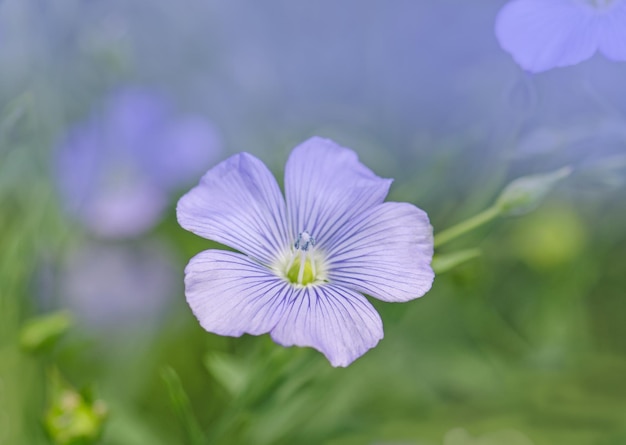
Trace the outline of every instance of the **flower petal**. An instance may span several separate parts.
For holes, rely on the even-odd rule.
[[[198,185],[180,199],[177,208],[177,215],[180,226],[201,236],[221,243],[238,250],[268,265],[274,262],[291,241],[287,241],[285,201],[273,176],[262,162],[250,154],[242,153],[229,158],[207,172]]]
[[[617,0],[613,6],[602,15],[599,26],[601,30],[599,35],[600,43],[599,42],[600,51],[608,58],[617,61],[626,61],[626,0]]]
[[[523,68],[532,72],[540,72],[556,67],[574,65],[592,56],[598,46],[598,27],[596,21],[596,11],[591,7],[583,3],[570,0],[513,0],[502,8],[496,20],[496,35],[502,48],[511,54],[517,63]]]
[[[312,347],[323,353],[334,367],[345,367],[376,345],[383,336],[382,321],[372,305],[360,294],[333,284],[318,285],[298,289],[294,299],[290,302],[283,317],[271,333],[272,339],[283,346],[307,346]]]
[[[408,203],[387,202],[352,220],[343,227],[329,241],[326,252],[329,281],[367,294],[384,301],[403,302],[422,296],[430,289],[435,275],[430,265],[433,254],[433,239],[432,228],[425,212]]]
[[[330,140],[314,137],[297,146],[292,152],[286,165],[285,176],[285,190],[289,215],[291,236],[295,239],[299,232],[306,230],[315,238],[318,244],[322,242],[329,232],[355,215],[375,205],[382,203],[386,196],[392,180],[380,178],[358,161],[357,155],[351,150],[342,147]]]
[[[219,250],[207,250],[192,258],[185,270],[185,292],[188,304],[204,329],[219,335],[240,336],[244,333],[258,335],[269,332],[280,320],[287,302],[292,300],[295,288],[246,256],[238,253]]]

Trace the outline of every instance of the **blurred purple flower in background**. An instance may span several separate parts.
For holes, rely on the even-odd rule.
[[[172,260],[172,253],[164,245],[157,243],[149,243],[133,246],[93,243],[89,243],[71,252],[63,265],[60,275],[60,295],[63,305],[72,310],[83,324],[91,329],[145,328],[150,320],[154,321],[163,314],[168,303],[179,292],[177,288],[177,268]]]
[[[597,51],[614,61],[626,61],[626,0],[514,0],[504,6],[497,17],[496,26],[496,34],[502,48],[509,52],[521,67],[531,72],[541,72],[552,68],[574,65],[589,58]]]
[[[95,234],[106,237],[124,237],[138,235],[149,229],[160,219],[173,191],[193,181],[209,167],[220,151],[220,142],[216,131],[210,122],[198,116],[176,117],[163,97],[141,89],[125,89],[111,95],[103,108],[71,130],[56,152],[56,177],[61,197],[67,210],[79,219]]]
[[[274,341],[285,346],[310,346],[322,352],[334,366],[346,366],[377,344],[383,336],[382,322],[377,312],[361,293],[389,302],[405,302],[423,295],[430,289],[434,275],[430,265],[433,253],[432,228],[425,212],[408,203],[383,202],[393,180],[380,178],[361,163],[354,152],[325,139],[312,138],[295,148],[290,155],[285,172],[285,201],[273,176],[261,161],[247,153],[235,155],[208,171],[199,184],[179,201],[177,212],[181,226],[201,236],[220,242],[243,253],[212,250],[201,252],[186,266],[186,299],[205,330],[222,335],[239,336],[245,333],[256,335],[270,333]]]

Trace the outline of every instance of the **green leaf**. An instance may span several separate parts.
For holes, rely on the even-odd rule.
[[[193,413],[189,398],[185,391],[179,376],[174,369],[168,366],[162,369],[161,376],[166,384],[172,405],[183,426],[187,435],[187,442],[191,445],[206,445],[206,438],[198,422]]]
[[[57,341],[72,325],[72,317],[70,313],[66,311],[60,311],[34,318],[26,322],[22,328],[20,334],[20,345],[25,351],[32,352],[39,352],[54,345]]]
[[[205,356],[204,364],[213,377],[233,396],[239,395],[246,387],[249,381],[249,374],[244,367],[227,355],[213,352]]]
[[[439,274],[447,272],[460,265],[475,258],[479,257],[481,253],[480,249],[475,248],[473,249],[468,249],[445,254],[436,254],[433,259],[432,263],[432,267],[436,274]]]

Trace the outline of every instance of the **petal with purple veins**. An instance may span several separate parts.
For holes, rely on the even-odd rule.
[[[307,230],[320,244],[328,235],[328,231],[333,227],[342,224],[353,216],[383,202],[387,194],[392,180],[378,177],[358,160],[356,153],[327,139],[315,137],[302,143],[293,150],[286,165],[285,174],[285,190],[289,215],[291,236],[295,237],[301,232]]]
[[[243,153],[232,156],[207,172],[198,185],[180,199],[177,208],[178,223],[184,228],[205,238],[216,241],[238,250],[267,265],[273,264],[290,242],[287,237],[285,203],[279,188],[272,174],[262,162],[250,154]]]
[[[367,294],[384,301],[402,302],[421,297],[431,288],[434,274],[430,265],[433,254],[433,232],[426,213],[411,204],[388,202],[376,207],[340,227],[324,247],[327,258],[328,276],[329,281]]]
[[[266,268],[258,264],[242,254],[219,250],[207,250],[192,258],[185,270],[185,292],[188,304],[204,329],[220,335],[239,336],[245,333],[256,335],[267,333],[275,327],[283,315],[287,304],[294,299],[295,289],[282,279],[274,275]]]
[[[272,339],[283,346],[304,346],[312,347],[323,353],[334,367],[345,367],[376,345],[383,336],[382,321],[373,306],[361,295],[348,289],[331,284],[296,289],[281,320],[271,332]]]

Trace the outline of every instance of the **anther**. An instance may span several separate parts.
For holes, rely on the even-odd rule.
[[[307,231],[301,231],[298,235],[293,245],[294,250],[285,270],[286,274],[293,283],[305,285],[315,280],[317,275],[317,269],[313,251],[316,241]]]
[[[298,250],[307,251],[311,247],[315,245],[315,239],[306,231],[302,231],[304,232],[300,232],[294,244],[294,248]]]

